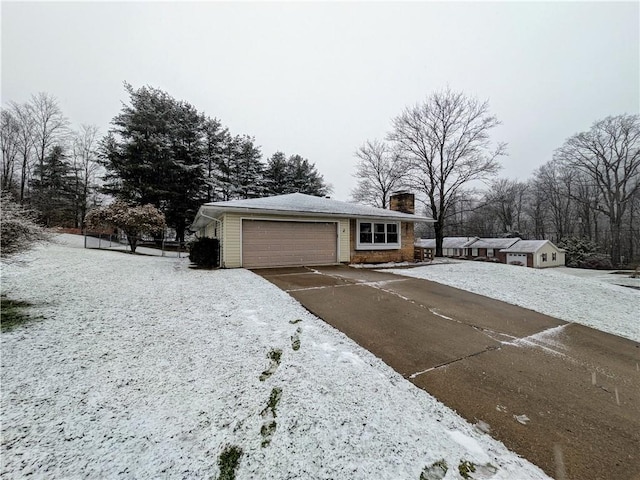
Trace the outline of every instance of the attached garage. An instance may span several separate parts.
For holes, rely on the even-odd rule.
[[[430,219],[414,215],[414,196],[407,192],[397,192],[390,197],[390,210],[298,193],[256,198],[231,200],[207,203],[201,206],[190,228],[199,237],[215,238],[219,240],[220,252],[220,267],[225,268],[251,268],[326,265],[340,263],[379,263],[409,261],[413,260],[414,222],[434,222]]]
[[[249,268],[280,266],[311,265],[321,265],[338,263],[338,222],[271,221],[267,220],[252,220],[242,219],[242,267]]]

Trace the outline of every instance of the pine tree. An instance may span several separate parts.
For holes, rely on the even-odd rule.
[[[105,191],[125,200],[139,204],[152,204],[165,213],[169,225],[175,229],[177,239],[183,241],[186,227],[195,214],[202,200],[202,193],[205,189],[204,117],[192,106],[186,102],[176,100],[163,91],[150,87],[143,87],[136,90],[129,84],[124,85],[130,96],[131,105],[125,105],[120,113],[112,121],[114,126],[102,143],[104,162],[107,172]]]
[[[74,188],[75,180],[63,148],[57,144],[44,159],[42,164],[36,164],[34,171],[34,177],[31,183],[31,206],[39,212],[42,221],[47,227],[56,226],[75,226],[74,211]]]

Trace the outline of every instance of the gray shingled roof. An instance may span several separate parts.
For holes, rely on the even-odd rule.
[[[500,250],[501,252],[508,253],[535,253],[543,246],[547,243],[551,244],[561,252],[564,252],[564,250],[557,247],[551,242],[548,240],[520,240],[520,241],[511,246],[511,247]]]
[[[192,231],[201,228],[209,222],[203,215],[214,217],[226,212],[278,214],[293,214],[305,216],[322,216],[350,218],[391,219],[413,222],[433,222],[434,220],[426,217],[352,203],[345,202],[298,193],[259,198],[207,203],[201,206],[191,227]]]
[[[477,237],[443,237],[443,248],[465,248],[474,243],[477,239]],[[435,239],[419,239],[414,242],[414,246],[425,248],[435,248]]]
[[[501,249],[508,248],[517,242],[521,240],[520,238],[480,238],[474,242],[469,246],[472,248]]]

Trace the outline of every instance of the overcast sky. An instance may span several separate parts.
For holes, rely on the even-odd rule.
[[[640,3],[585,2],[553,3],[490,2],[352,3],[217,3],[156,2],[132,3],[15,3],[1,2],[2,71],[1,102],[29,100],[30,95],[44,90],[57,98],[66,116],[75,124],[96,124],[104,134],[127,98],[123,80],[137,87],[147,84],[159,88],[222,121],[233,133],[253,135],[266,158],[278,150],[310,159],[333,187],[335,199],[348,200],[354,186],[354,151],[367,139],[384,138],[393,117],[433,92],[448,87],[489,101],[491,110],[503,123],[491,138],[508,143],[509,157],[504,157],[501,175],[526,180],[537,166],[551,159],[552,153],[571,134],[588,129],[593,122],[608,115],[640,111]]]

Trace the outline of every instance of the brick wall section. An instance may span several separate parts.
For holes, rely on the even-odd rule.
[[[414,259],[414,224],[409,222],[401,222],[401,249],[389,250],[356,250],[357,226],[356,219],[350,220],[350,239],[351,263],[369,263],[406,262],[412,262]]]

